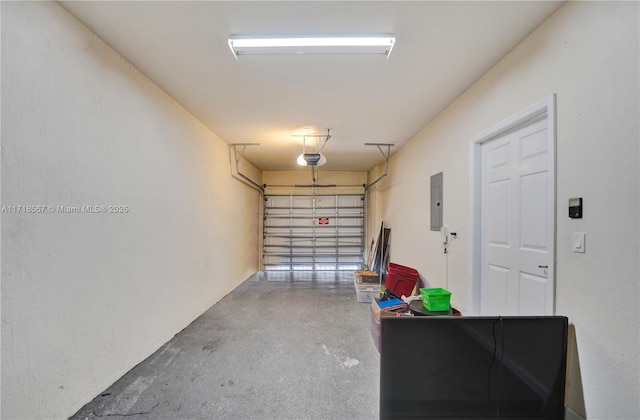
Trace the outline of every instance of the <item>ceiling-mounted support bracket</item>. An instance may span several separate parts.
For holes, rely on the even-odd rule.
[[[386,164],[385,168],[385,172],[371,183],[365,186],[365,191],[380,181],[388,175],[389,164],[390,152],[390,148],[396,144],[380,143],[365,143],[365,146],[376,146],[385,159]],[[382,149],[386,146],[386,151]]]
[[[240,160],[242,159],[247,146],[258,146],[260,143],[236,143],[234,144],[229,144],[228,146],[230,163],[231,175],[234,179],[238,180],[255,189],[261,193],[264,193],[264,186],[262,186],[257,183],[244,174],[240,172],[239,165]],[[232,152],[233,154],[233,159],[234,163],[232,163]],[[235,168],[235,174],[234,171],[234,166]]]
[[[298,137],[303,139],[303,147],[307,138],[313,139],[317,143],[313,145],[317,150],[318,154],[325,146],[328,141],[332,136],[330,132],[331,128],[327,128],[327,134],[293,134],[292,137]],[[324,140],[321,145],[319,143]]]

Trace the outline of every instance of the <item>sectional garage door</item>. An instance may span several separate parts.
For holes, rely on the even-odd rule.
[[[364,264],[364,196],[357,194],[331,194],[317,195],[264,195],[263,270],[361,270]]]

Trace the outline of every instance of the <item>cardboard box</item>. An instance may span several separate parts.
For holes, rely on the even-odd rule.
[[[355,271],[354,274],[356,278],[356,283],[361,284],[380,284],[380,277],[378,273],[374,271]]]
[[[401,313],[408,310],[409,305],[405,304],[400,309],[392,311],[387,310],[383,310],[379,307],[378,303],[379,299],[374,298],[371,303],[371,314],[379,324],[381,317],[391,317],[400,316]]]

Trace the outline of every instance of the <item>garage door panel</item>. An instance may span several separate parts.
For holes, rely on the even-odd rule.
[[[263,266],[265,270],[301,269],[316,270],[355,270],[364,268],[364,196],[359,194],[339,195],[266,195],[264,213]]]

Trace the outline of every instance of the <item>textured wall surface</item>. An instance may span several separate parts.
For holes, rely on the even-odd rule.
[[[257,270],[260,196],[256,191],[231,178],[226,144],[54,2],[2,2],[2,418],[61,418],[70,415],[156,349]]]
[[[575,328],[583,390],[569,392],[578,409],[583,392],[587,418],[592,419],[639,419],[640,369],[637,347],[639,342],[639,225],[638,212],[640,184],[639,163],[639,4],[635,2],[568,2],[445,110],[392,158],[390,175],[374,189],[371,213],[391,226],[391,260],[417,268],[434,286],[444,286],[447,277],[453,301],[464,313],[470,300],[469,188],[469,139],[555,92],[557,99],[556,188],[557,222],[556,313],[568,316]],[[444,175],[444,223],[459,235],[449,247],[448,258],[443,255],[439,233],[429,231],[429,176],[442,171]],[[568,200],[572,197],[584,197],[584,219],[568,219]],[[586,254],[571,252],[572,232],[586,232]]]

